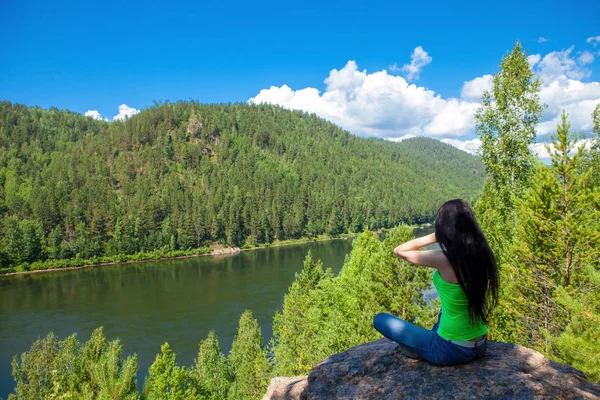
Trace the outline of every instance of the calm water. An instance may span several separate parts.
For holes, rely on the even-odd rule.
[[[61,339],[76,331],[80,341],[87,340],[96,327],[103,326],[107,339],[121,338],[125,354],[137,353],[139,360],[138,382],[141,384],[149,366],[160,351],[160,345],[168,341],[177,354],[179,364],[190,365],[197,355],[199,342],[205,338],[210,330],[215,330],[224,351],[228,352],[237,329],[238,320],[245,309],[251,309],[261,326],[265,342],[270,339],[272,318],[294,278],[294,274],[302,269],[303,261],[308,251],[337,273],[351,249],[351,240],[334,240],[247,251],[232,256],[192,258],[188,259],[113,266],[7,277],[0,277],[0,397],[6,398],[14,386],[10,363],[13,356],[28,350],[35,339],[53,330]]]
[[[138,384],[142,385],[149,366],[160,351],[160,345],[168,341],[176,353],[179,365],[191,365],[197,355],[199,342],[205,338],[210,330],[215,330],[224,352],[228,352],[236,332],[239,318],[245,309],[250,309],[259,323],[266,343],[272,337],[271,325],[274,312],[281,306],[283,298],[296,273],[302,269],[304,259],[309,249],[315,259],[320,259],[337,274],[352,246],[352,239],[317,242],[242,252],[231,256],[193,258],[178,260],[119,265],[27,275],[0,277],[0,397],[6,398],[14,387],[10,364],[14,355],[28,350],[35,339],[53,330],[61,339],[76,332],[80,341],[87,340],[94,329],[102,325],[108,340],[121,339],[125,355],[137,353],[139,362]],[[420,231],[417,236],[428,232]]]

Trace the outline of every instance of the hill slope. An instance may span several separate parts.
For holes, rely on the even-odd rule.
[[[167,247],[185,249],[198,247],[211,240],[238,245],[246,241],[259,243],[327,232],[331,234],[390,226],[403,222],[430,221],[440,203],[452,197],[475,198],[483,185],[484,169],[478,159],[450,146],[431,139],[417,138],[398,143],[357,137],[316,116],[267,105],[204,105],[192,102],[158,104],[125,121],[110,123],[55,109],[45,110],[0,102],[0,216],[2,220],[2,240],[0,244],[0,262],[5,266],[38,260],[120,254]]]

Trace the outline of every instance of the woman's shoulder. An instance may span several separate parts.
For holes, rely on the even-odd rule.
[[[449,264],[447,265],[441,265],[437,268],[436,268],[438,273],[439,273],[440,278],[447,283],[454,284],[459,284],[458,279],[457,281],[456,275],[453,268]]]

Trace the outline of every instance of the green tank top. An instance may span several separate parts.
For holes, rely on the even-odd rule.
[[[481,321],[474,325],[469,322],[468,301],[463,290],[459,284],[450,283],[443,280],[437,269],[433,276],[433,282],[441,301],[442,314],[438,329],[438,335],[447,340],[467,341],[483,335],[488,332],[487,326]]]

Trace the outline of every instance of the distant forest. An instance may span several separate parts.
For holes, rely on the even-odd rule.
[[[48,110],[0,101],[0,267],[27,269],[29,264],[36,261],[106,257],[162,249],[168,251],[196,249],[214,242],[240,246],[325,234],[333,235],[392,227],[402,223],[419,223],[431,221],[438,206],[448,199],[459,196],[474,201],[483,187],[484,168],[478,158],[436,140],[421,138],[409,139],[400,143],[356,137],[317,116],[269,105],[205,105],[194,102],[159,103],[126,120],[110,123],[55,108]]]

